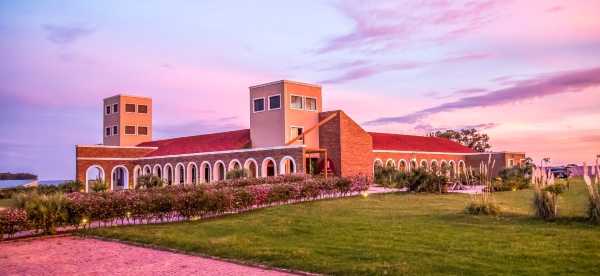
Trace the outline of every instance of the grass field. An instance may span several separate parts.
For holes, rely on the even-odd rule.
[[[343,275],[354,274],[382,275],[413,274],[532,274],[536,275],[559,274],[575,274],[600,275],[600,226],[592,226],[583,220],[586,203],[585,187],[579,181],[560,200],[562,218],[554,222],[545,222],[531,217],[531,190],[497,193],[496,197],[505,212],[499,217],[478,217],[464,214],[463,209],[469,199],[467,195],[401,194],[376,195],[365,198],[359,197],[282,206],[207,221],[97,229],[91,232],[96,235],[263,264],[312,272]]]
[[[0,199],[0,208],[2,208],[11,207],[13,204],[13,199],[7,198],[9,199]]]

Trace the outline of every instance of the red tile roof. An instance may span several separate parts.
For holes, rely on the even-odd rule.
[[[200,135],[167,139],[141,143],[137,146],[152,147],[158,147],[158,149],[148,154],[147,156],[159,156],[183,154],[220,151],[237,150],[249,148],[251,146],[250,131],[248,128],[243,130],[232,131],[226,132]]]
[[[470,153],[474,152],[472,149],[450,140],[444,138],[396,134],[380,133],[369,133],[372,137],[374,150],[386,150],[409,151],[432,152],[466,153]]]

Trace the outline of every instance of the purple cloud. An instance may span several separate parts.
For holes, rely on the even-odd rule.
[[[390,49],[401,45],[411,39],[421,39],[440,42],[451,40],[477,29],[490,20],[489,13],[499,1],[492,0],[484,1],[471,1],[461,4],[451,1],[430,0],[417,3],[413,5],[399,1],[384,1],[376,3],[359,1],[344,1],[336,4],[335,8],[348,17],[354,22],[354,28],[351,32],[331,38],[325,45],[315,51],[319,54],[344,50],[356,50],[379,51]],[[432,37],[418,37],[428,33]]]
[[[583,89],[600,85],[600,66],[594,68],[562,72],[549,75],[545,74],[539,77],[518,83],[511,87],[492,91],[482,95],[462,98],[456,101],[447,103],[402,116],[394,117],[385,117],[366,122],[365,125],[383,125],[393,123],[414,123],[427,116],[437,113],[467,108],[491,106],[520,101],[533,98],[542,97],[558,94],[572,92],[577,92]]]
[[[90,35],[95,32],[95,30],[76,26],[63,26],[48,24],[42,25],[42,27],[47,34],[47,39],[51,42],[58,44],[68,44],[74,42],[82,37]]]

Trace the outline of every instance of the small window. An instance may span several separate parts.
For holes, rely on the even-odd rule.
[[[280,95],[269,96],[269,110],[278,109],[282,108],[281,107],[281,99]]]
[[[136,127],[134,126],[125,126],[125,134],[128,135],[135,135],[136,133]]]
[[[112,128],[109,127],[105,128],[105,136],[111,136],[111,129]]]
[[[254,109],[253,107],[254,112],[259,112],[264,111],[265,107],[265,99],[263,98],[257,98],[259,99],[254,99]]]
[[[118,130],[118,126],[113,126],[113,135],[119,135]]]
[[[118,113],[119,107],[119,105],[117,104],[113,104],[113,111],[111,112],[116,113]]]
[[[291,98],[291,103],[290,105],[292,109],[304,109],[304,104],[303,97],[299,96],[292,95]]]
[[[148,133],[148,128],[146,127],[139,126],[138,129],[138,135],[147,135]]]
[[[111,106],[109,105],[106,106],[106,111],[104,112],[108,115],[111,114]]]
[[[301,127],[291,127],[291,139],[293,139],[303,134],[303,128]],[[303,138],[301,138],[297,140],[299,141],[303,141]]]
[[[138,113],[148,113],[148,106],[146,105],[138,105]]]
[[[307,110],[312,111],[317,111],[317,99],[315,98],[311,98],[307,97],[306,100],[306,106]]]
[[[507,160],[510,162],[508,162],[509,164],[508,163],[509,167],[513,167],[514,165],[514,160],[512,159]]]
[[[136,111],[136,107],[135,104],[126,104],[126,106],[125,111],[128,112],[134,112]]]

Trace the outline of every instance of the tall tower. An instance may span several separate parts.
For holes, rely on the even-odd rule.
[[[140,143],[152,140],[152,98],[121,95],[117,95],[103,99],[103,144],[113,146],[134,146]]]
[[[300,134],[319,123],[319,114],[322,110],[322,102],[321,87],[317,85],[284,80],[253,86],[249,88],[250,96],[250,128],[252,144],[253,148],[282,146]],[[319,133],[317,128],[302,140],[296,141],[295,144],[304,144],[309,148],[319,148]]]

